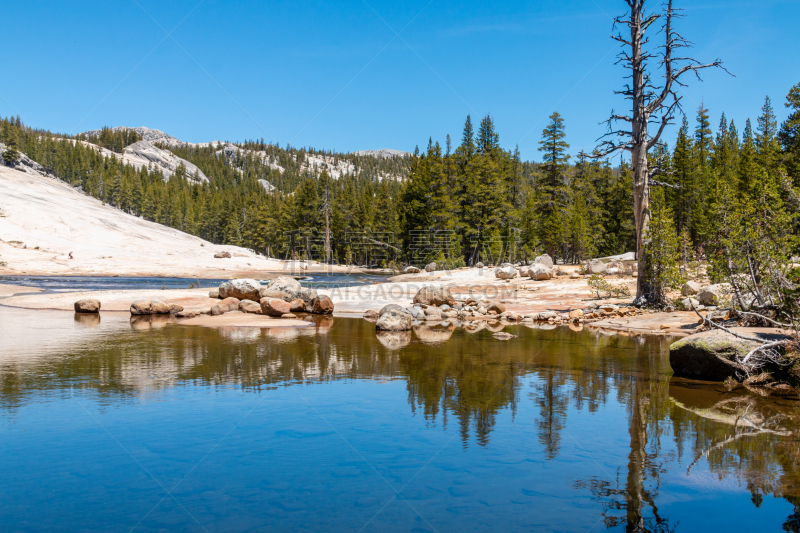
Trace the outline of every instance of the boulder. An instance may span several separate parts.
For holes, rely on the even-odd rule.
[[[556,312],[552,311],[544,311],[539,313],[536,317],[536,320],[545,321],[558,316]]]
[[[721,284],[712,285],[702,288],[697,295],[697,299],[701,305],[707,306],[711,305],[715,306],[720,305],[722,299],[723,299],[731,292],[731,286],[726,283]]]
[[[607,267],[605,263],[599,260],[595,259],[590,261],[586,264],[586,274],[599,274],[604,273]]]
[[[272,298],[283,299],[287,301],[291,301],[289,296],[285,293],[281,291],[273,290],[262,288],[260,292],[260,296],[259,300],[265,298]]]
[[[401,312],[403,311],[403,309],[400,305],[396,304],[387,304],[387,305],[380,309],[378,313],[378,316],[382,316],[387,313],[392,311]]]
[[[295,314],[291,313],[287,313],[283,315],[282,314],[281,318],[286,319],[294,319],[298,317]]]
[[[521,266],[518,270],[519,275],[522,279],[523,278],[529,277],[529,266]]]
[[[368,320],[375,321],[380,317],[379,312],[375,310],[367,310],[363,316],[363,318]]]
[[[433,272],[437,270],[437,266],[435,262],[431,262],[425,266],[425,271],[428,272]]]
[[[101,301],[94,299],[82,299],[75,302],[74,305],[74,309],[76,313],[99,313],[101,306]]]
[[[517,270],[511,265],[497,268],[494,272],[497,279],[508,280],[512,279],[517,276]]]
[[[225,312],[233,311],[239,309],[240,299],[233,297],[228,297],[221,300],[217,305]]]
[[[211,307],[210,311],[210,315],[213,316],[218,316],[222,315],[229,310],[227,308],[223,309],[219,304],[216,304]]]
[[[267,284],[266,289],[270,291],[276,291],[281,293],[284,295],[283,299],[289,302],[301,297],[302,286],[298,281],[291,277],[287,276],[280,276],[273,279]]]
[[[290,302],[291,313],[300,312],[304,312],[306,306],[306,302],[301,298],[298,298]]]
[[[506,311],[499,315],[501,320],[506,320],[512,322],[517,322],[521,320],[522,318],[520,315],[512,311]]]
[[[543,281],[544,280],[548,280],[554,277],[554,272],[550,269],[540,264],[535,264],[529,268],[528,272],[531,279]]]
[[[278,318],[283,315],[291,312],[291,307],[290,303],[278,298],[263,298],[260,302],[262,313],[268,316]]]
[[[413,325],[413,317],[408,313],[400,311],[389,311],[381,316],[376,323],[376,329],[380,331],[408,331],[412,329]]]
[[[611,267],[606,269],[605,274],[609,275],[613,275],[618,274],[622,272],[621,269],[615,267]]]
[[[166,314],[170,314],[170,307],[162,301],[156,300],[149,301],[147,300],[140,300],[132,303],[130,307],[130,311],[132,315],[143,315]]]
[[[484,268],[484,264],[481,262],[479,262],[475,264],[475,268],[479,268],[480,269]]]
[[[254,301],[250,300],[241,300],[238,308],[242,313],[261,314],[262,312],[261,307],[259,302]]]
[[[310,288],[301,288],[298,293],[298,298],[303,300],[305,304],[309,304],[313,299],[318,297],[318,293],[317,290]]]
[[[577,279],[581,278],[580,274],[576,272],[574,272],[569,275],[570,279]]]
[[[175,314],[176,318],[193,318],[196,316],[194,312],[185,310]]]
[[[247,300],[258,301],[261,297],[260,292],[262,287],[260,283],[253,279],[236,279],[224,283],[219,286],[219,295],[222,299],[233,298],[240,300],[249,299]]]
[[[170,312],[170,314],[176,315],[181,312],[184,311],[184,307],[178,304],[169,304]]]
[[[692,311],[692,304],[695,309],[699,309],[700,305],[699,301],[694,298],[686,298],[677,302],[677,306],[680,310],[687,311]]]
[[[613,312],[618,310],[619,308],[617,305],[605,303],[606,304],[600,304],[597,308],[608,313]]]
[[[438,322],[442,321],[442,312],[439,308],[432,306],[429,307],[424,310],[425,320],[427,321],[434,322]]]
[[[486,312],[489,313],[493,312],[499,315],[506,311],[505,305],[499,302],[492,302],[486,306]]]
[[[212,299],[218,299],[220,298],[220,294],[218,289],[214,289],[209,292],[208,297]]]
[[[547,254],[543,254],[538,256],[534,259],[534,264],[539,264],[549,269],[553,269],[554,265],[552,258]]]
[[[409,266],[404,269],[403,273],[406,274],[415,274],[420,272],[420,269],[416,267],[412,266]]]
[[[581,309],[577,309],[569,312],[569,319],[571,320],[582,319],[583,317],[583,312]]]
[[[444,287],[437,288],[430,286],[425,286],[420,289],[414,297],[413,303],[417,304],[434,305],[438,306],[444,304],[455,305],[455,300],[448,288]]]
[[[407,307],[400,310],[404,311],[412,316],[415,320],[424,320],[425,315],[422,309],[418,307],[412,306]]]
[[[676,375],[697,379],[715,381],[721,381],[730,376],[741,380],[745,375],[744,369],[737,361],[759,345],[758,342],[740,339],[718,329],[716,329],[684,337],[670,346],[670,365]],[[754,332],[746,330],[741,333],[769,341],[785,339],[785,335]]]
[[[700,284],[694,281],[687,281],[683,286],[681,292],[682,296],[692,296],[697,294],[700,292],[701,288]]]
[[[218,252],[214,254],[214,258],[230,258],[232,257],[230,253],[228,252]]]
[[[327,315],[332,314],[334,310],[334,305],[331,299],[325,295],[320,295],[313,299],[310,303],[306,304],[305,310],[309,313]]]

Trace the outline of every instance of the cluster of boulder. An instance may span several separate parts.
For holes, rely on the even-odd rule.
[[[725,283],[717,284],[701,287],[700,284],[694,281],[687,281],[682,288],[681,293],[685,298],[677,302],[679,309],[690,311],[693,307],[699,311],[705,310],[712,311],[717,307],[726,303],[732,290],[730,284]]]
[[[642,309],[621,307],[613,304],[594,304],[586,309],[573,310],[567,313],[548,311],[523,315],[507,310],[502,302],[469,298],[457,301],[446,287],[437,287],[427,286],[420,289],[414,298],[413,304],[405,307],[397,304],[389,304],[379,310],[370,310],[363,316],[368,320],[375,321],[377,331],[404,331],[423,324],[444,324],[460,326],[462,322],[489,321],[497,321],[510,324],[522,322],[547,322],[551,324],[586,323],[612,317],[630,316],[645,313]]]
[[[222,300],[210,308],[209,314],[217,316],[235,310],[247,313],[261,314],[277,318],[295,318],[294,313],[333,314],[334,304],[328,296],[318,294],[316,290],[302,287],[300,283],[292,277],[280,276],[270,281],[266,287],[262,287],[261,283],[253,279],[236,279],[221,284],[217,290],[212,290],[209,294],[209,298],[218,298]]]
[[[495,269],[494,273],[497,279],[506,280],[510,280],[519,277],[523,278],[528,277],[535,280],[548,280],[556,277],[560,272],[554,268],[554,264],[552,259],[547,253],[536,257],[529,265],[514,265],[506,263]]]
[[[625,267],[624,263],[617,261],[604,262],[604,261],[597,259],[593,259],[585,264],[585,273],[591,275],[601,274],[610,275],[625,273]]]

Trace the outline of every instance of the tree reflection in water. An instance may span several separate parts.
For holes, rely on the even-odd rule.
[[[545,460],[556,460],[568,441],[562,440],[570,413],[585,410],[594,414],[615,401],[625,407],[628,430],[627,463],[613,476],[584,478],[574,483],[579,491],[590,493],[600,507],[606,526],[631,531],[673,531],[677,525],[658,510],[661,479],[668,469],[686,468],[687,476],[701,460],[720,478],[732,476],[749,489],[755,506],[767,495],[784,498],[797,507],[783,528],[800,532],[800,484],[797,477],[800,455],[796,434],[800,423],[797,398],[763,398],[744,391],[672,378],[667,356],[668,339],[609,336],[588,330],[513,328],[519,339],[505,342],[492,339],[490,330],[421,326],[412,332],[376,334],[373,325],[363,320],[317,317],[313,327],[297,329],[222,329],[182,327],[159,320],[115,321],[104,316],[102,322],[74,321],[75,335],[56,345],[27,350],[0,360],[0,406],[17,410],[38,393],[69,395],[69,388],[94,389],[100,396],[128,398],[173,386],[231,385],[254,391],[295,384],[347,379],[404,380],[412,413],[421,413],[429,426],[447,426],[455,416],[464,448],[473,441],[488,448],[499,413],[509,411],[514,418],[521,401],[528,399],[537,407],[535,426]],[[674,442],[676,453],[662,452],[662,443]],[[95,336],[85,342],[85,331]]]

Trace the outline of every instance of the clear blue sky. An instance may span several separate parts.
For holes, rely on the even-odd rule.
[[[571,154],[592,147],[604,128],[598,125],[612,109],[623,110],[626,103],[612,93],[622,85],[623,69],[614,65],[617,48],[610,38],[612,16],[624,12],[624,0],[589,0],[476,2],[443,0],[304,2],[193,0],[94,0],[50,2],[30,0],[4,3],[0,45],[3,67],[0,77],[0,115],[20,114],[29,125],[70,133],[107,126],[149,126],[191,142],[255,138],[342,151],[383,148],[412,150],[430,137],[442,141],[448,132],[457,141],[467,113],[475,120],[491,112],[505,148],[519,144],[524,158],[540,160],[537,144],[548,115],[556,109],[565,117]],[[701,100],[710,109],[714,128],[723,109],[741,130],[747,117],[754,119],[768,94],[781,120],[787,116],[783,104],[790,87],[800,81],[800,0],[762,1],[678,0],[686,10],[679,29],[696,44],[692,54],[703,61],[721,57],[735,78],[718,71],[704,73],[704,83],[694,81],[682,94],[691,118]]]

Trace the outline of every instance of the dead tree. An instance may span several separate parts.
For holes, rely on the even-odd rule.
[[[652,301],[660,301],[663,297],[649,279],[649,259],[644,252],[650,216],[650,186],[660,184],[653,179],[667,170],[657,164],[649,168],[648,153],[657,145],[666,126],[672,123],[676,110],[680,110],[681,97],[675,92],[683,84],[680,77],[692,71],[699,79],[698,71],[712,67],[723,67],[719,59],[705,65],[690,57],[681,57],[679,51],[692,45],[674,29],[673,22],[682,16],[670,0],[663,4],[660,12],[648,13],[646,9],[651,3],[647,0],[624,0],[630,9],[626,15],[615,18],[613,28],[618,34],[611,37],[622,44],[623,51],[619,54],[617,64],[623,64],[628,72],[630,81],[622,91],[614,91],[632,102],[631,115],[612,114],[607,121],[609,131],[602,137],[603,141],[591,156],[597,158],[606,157],[616,152],[627,151],[631,154],[634,194],[634,208],[638,269],[636,305],[642,305]],[[665,44],[652,48],[648,48],[649,38],[645,35],[656,22],[660,22]],[[651,60],[658,61],[658,69],[663,69],[663,80],[659,83],[652,79],[647,67]],[[627,123],[627,129],[614,129],[613,125],[619,121]],[[651,123],[657,131],[652,136],[648,130]]]

